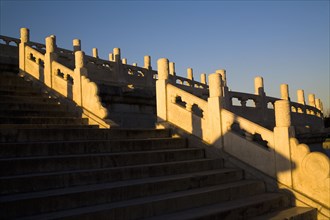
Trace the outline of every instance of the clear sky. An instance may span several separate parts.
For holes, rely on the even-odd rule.
[[[152,65],[155,70],[157,58],[165,57],[176,63],[176,71],[178,75],[186,76],[186,68],[193,67],[195,79],[200,79],[200,73],[213,73],[217,69],[226,69],[228,82],[230,90],[253,93],[253,81],[255,76],[263,76],[266,94],[271,96],[280,97],[280,83],[289,83],[290,95],[292,100],[296,101],[296,89],[304,89],[306,101],[308,93],[315,93],[316,97],[321,98],[327,110],[329,107],[329,87],[330,82],[329,65],[329,0],[263,1],[109,1],[1,1],[1,13],[0,34],[19,38],[19,28],[24,27],[30,28],[31,41],[43,42],[46,36],[54,33],[57,37],[57,45],[68,49],[72,49],[72,39],[77,38],[82,39],[82,49],[90,55],[93,47],[99,48],[99,57],[106,59],[114,47],[121,47],[122,57],[128,59],[128,63],[136,62],[142,66],[144,55],[150,55],[152,59]]]

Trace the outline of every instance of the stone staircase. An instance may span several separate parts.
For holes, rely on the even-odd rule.
[[[224,167],[222,159],[206,159],[204,149],[189,147],[185,139],[172,135],[171,130],[139,129],[102,129],[87,124],[87,119],[82,119],[79,113],[73,113],[64,105],[41,90],[33,87],[32,83],[10,72],[0,72],[0,219],[160,219],[248,219],[252,218],[263,219],[316,219],[316,209],[296,207],[291,207],[287,197],[279,193],[267,193],[263,181],[246,179],[242,170]]]

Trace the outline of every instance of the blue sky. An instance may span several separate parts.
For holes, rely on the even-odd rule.
[[[57,37],[57,45],[68,49],[72,49],[72,39],[79,38],[82,42],[82,48],[87,54],[91,54],[92,48],[97,47],[101,58],[107,59],[109,53],[115,47],[121,47],[122,57],[128,59],[128,63],[136,62],[142,66],[144,55],[150,55],[152,59],[152,65],[155,70],[157,58],[165,57],[176,63],[176,74],[185,76],[187,67],[194,68],[194,77],[199,80],[200,73],[213,73],[217,69],[227,69],[228,84],[231,90],[253,93],[253,80],[255,76],[263,76],[266,94],[271,96],[280,97],[280,83],[288,83],[291,99],[296,101],[296,89],[304,89],[306,100],[309,93],[313,93],[323,101],[325,108],[329,110],[329,86],[330,82],[329,69],[329,0],[298,1],[151,1],[6,1],[1,1],[0,34],[19,38],[19,27],[29,27],[32,41],[43,42],[46,36],[54,33]]]

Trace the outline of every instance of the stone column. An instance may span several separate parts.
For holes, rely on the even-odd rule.
[[[51,36],[46,38],[46,50],[44,64],[44,82],[48,87],[52,88],[53,83],[53,79],[54,75],[52,67],[52,62],[56,60],[57,56],[55,52],[56,46],[55,37],[51,37]]]
[[[20,36],[19,53],[19,67],[20,71],[25,71],[25,59],[27,59],[27,56],[25,54],[25,46],[29,41],[30,36],[29,35],[29,29],[25,28],[21,28],[20,31]]]
[[[81,43],[80,39],[74,39],[73,42],[73,50],[74,52],[82,50],[81,49]]]
[[[286,100],[290,100],[289,95],[289,89],[288,84],[281,84],[280,88],[281,94],[281,99]]]
[[[78,105],[83,106],[83,100],[81,88],[81,76],[88,76],[86,67],[85,69],[84,57],[85,55],[83,51],[76,51],[75,54],[75,64],[74,75],[73,94],[73,99]]]
[[[297,90],[297,102],[303,105],[305,105],[305,103],[304,90]]]
[[[94,58],[99,58],[98,55],[98,49],[97,48],[93,48],[92,50],[92,54]]]
[[[167,84],[169,76],[169,63],[168,59],[164,58],[162,58],[157,61],[158,75],[158,79],[156,82],[156,93],[157,113],[157,122],[159,123],[167,121]]]
[[[206,75],[207,74],[203,73],[201,75],[201,83],[203,84],[207,84],[206,79]]]
[[[147,69],[151,69],[151,57],[147,55],[148,56],[144,56],[144,68]]]
[[[208,116],[207,121],[209,128],[209,137],[207,137],[209,143],[221,148],[223,147],[222,127],[221,114],[222,105],[223,99],[222,95],[223,97],[222,83],[221,74],[217,73],[214,73],[209,75],[209,88],[208,109]]]
[[[127,59],[125,58],[122,59],[122,64],[127,64]]]
[[[275,118],[276,126],[274,129],[274,134],[275,156],[275,165],[277,177],[278,181],[288,186],[292,186],[292,178],[291,155],[290,138],[296,137],[295,136],[294,128],[291,125],[291,109],[289,100],[277,100],[274,105],[275,111]]]
[[[315,107],[315,94],[309,94],[308,97],[308,101],[310,106]]]
[[[173,76],[177,75],[176,74],[175,69],[175,63],[174,62],[170,62],[169,65],[169,74]]]

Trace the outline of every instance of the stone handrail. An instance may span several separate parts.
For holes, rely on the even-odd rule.
[[[141,86],[144,87],[154,87],[155,85],[155,78],[154,80],[155,71],[153,71],[150,69],[140,67],[126,64],[124,65],[122,65],[122,70],[121,68],[123,78],[127,83],[137,87]]]
[[[26,47],[25,52],[25,57],[24,55],[25,63],[25,71],[30,73],[34,78],[41,80],[43,79],[43,75],[42,75],[40,70],[43,70],[44,66],[45,58],[45,56],[37,50],[33,48],[29,47]]]
[[[6,45],[10,45],[11,41],[12,42],[16,45],[11,45],[14,46],[18,47],[20,42],[20,39],[10,37],[6,36],[0,35],[0,40],[4,41]]]
[[[107,128],[113,125],[111,121],[107,119],[107,109],[103,107],[98,94],[98,89],[97,85],[89,80],[87,70],[84,64],[84,53],[81,51],[76,51],[74,55],[74,69],[58,62],[57,61],[58,57],[55,40],[55,37],[51,36],[46,38],[45,55],[39,50],[45,46],[39,44],[31,43],[29,40],[29,31],[25,28],[21,28],[21,41],[19,47],[19,65],[20,71],[24,74],[28,74],[42,83],[68,99],[71,100],[81,107],[83,112],[83,116],[89,118],[89,123],[93,124],[97,124],[101,127]],[[37,48],[31,48],[32,45]]]
[[[233,112],[238,115],[243,116],[254,122],[267,127],[271,128],[275,126],[274,113],[274,103],[279,100],[282,100],[279,98],[271,97],[266,95],[263,91],[259,94],[252,94],[233,91],[224,90],[224,108]],[[297,132],[304,132],[308,126],[308,130],[313,130],[317,131],[323,128],[323,115],[320,100],[318,100],[318,106],[315,104],[309,105],[290,101],[291,108],[291,112],[294,116],[293,117],[292,124],[297,127]],[[289,97],[284,97],[284,99],[289,100]],[[234,100],[235,98],[239,103],[235,103]]]
[[[260,141],[265,141],[267,145],[267,147],[274,149],[274,137],[273,132],[267,129],[242,117],[236,115],[228,110],[222,109],[221,113],[222,115],[223,130],[224,132],[233,130],[237,129],[236,132],[240,132],[242,130],[252,135],[260,135],[261,139]],[[248,136],[249,140],[253,140],[253,138]],[[236,128],[231,126],[236,125],[239,126]]]
[[[224,152],[241,161],[276,181],[278,185],[292,192],[293,193],[296,204],[302,204],[317,208],[321,217],[330,218],[330,160],[326,155],[318,152],[310,152],[309,147],[304,144],[299,144],[295,136],[295,128],[292,126],[290,101],[282,99],[275,101],[274,105],[275,117],[275,126],[273,131],[265,128],[224,108],[225,104],[224,90],[221,86],[221,75],[217,73],[209,75],[209,97],[207,101],[197,97],[181,89],[174,83],[170,79],[168,59],[162,59],[158,60],[158,79],[156,83],[157,109],[158,126],[162,127],[169,123],[177,127],[209,144],[219,151]],[[198,106],[203,113],[199,115],[192,110],[194,105]],[[239,129],[234,129],[236,124]]]
[[[208,107],[206,101],[191,94],[169,83],[166,86],[167,94],[166,103],[168,110],[167,119],[170,123],[174,124],[182,129],[187,131],[204,140],[209,140],[209,133],[207,129],[208,111]]]
[[[179,76],[175,75],[174,77],[173,75],[173,80],[171,80],[177,83],[175,84],[185,85],[190,87],[204,89],[208,89],[208,86],[205,84],[189,79]]]

